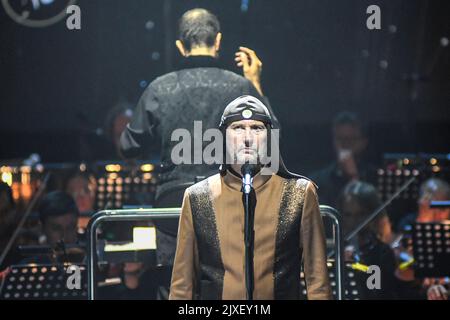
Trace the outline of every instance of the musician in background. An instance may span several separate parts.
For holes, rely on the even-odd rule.
[[[90,214],[94,213],[95,205],[95,198],[97,186],[96,180],[94,176],[88,173],[82,172],[77,172],[71,176],[68,180],[66,184],[65,190],[74,200],[80,213]],[[86,228],[90,218],[89,214],[84,216],[80,216],[78,220],[78,227],[83,229],[87,229]]]
[[[397,296],[395,284],[396,284],[395,272],[396,268],[396,261],[394,253],[388,244],[392,238],[391,224],[387,213],[383,211],[369,223],[352,239],[346,245],[345,255],[347,260],[358,262],[364,265],[376,265],[380,267],[381,273],[381,289],[376,289],[370,290],[366,285],[366,275],[360,277],[362,296],[363,299],[395,299]],[[343,223],[343,232],[345,237],[348,235],[382,204],[375,187],[369,183],[358,181],[348,183],[338,201]]]
[[[75,202],[71,196],[64,192],[60,191],[53,191],[43,197],[38,208],[39,218],[41,224],[44,241],[41,241],[41,244],[48,245],[54,250],[58,245],[63,253],[70,253],[71,250],[65,248],[68,244],[72,245],[78,243],[77,226],[79,212]],[[59,261],[58,257],[52,253],[25,258],[21,263],[23,264],[34,263],[42,264],[51,263],[55,263]],[[82,259],[82,253],[77,251],[77,261]],[[62,257],[64,260],[68,257]]]
[[[419,222],[423,223],[430,222],[437,222],[450,219],[450,208],[430,208],[430,201],[442,201],[450,199],[450,184],[443,180],[438,178],[431,178],[422,183],[419,190],[418,209],[417,213],[412,213],[407,215],[402,219],[400,220],[399,227],[402,232],[406,227],[411,225],[415,222]]]
[[[108,112],[105,121],[105,135],[110,147],[108,160],[123,160],[124,158],[120,151],[120,137],[122,133],[126,128],[126,127],[131,120],[133,115],[133,105],[124,99],[120,99]],[[102,155],[102,159],[105,159],[105,155]]]
[[[46,195],[42,200],[39,206],[39,218],[42,226],[42,230],[45,236],[46,244],[53,246],[62,241],[67,244],[75,244],[77,241],[77,222],[79,214],[79,211],[73,198],[65,192],[59,191],[55,191]]]
[[[326,167],[316,172],[311,174],[311,178],[316,182],[319,188],[318,192],[320,204],[328,205],[333,207],[337,207],[338,198],[347,184],[353,181],[359,180],[374,183],[376,178],[375,173],[375,167],[368,161],[366,151],[368,144],[367,130],[355,113],[345,111],[340,113],[334,118],[332,128],[332,138],[336,159]]]
[[[432,222],[440,222],[450,220],[450,208],[430,208],[431,201],[441,201],[450,199],[450,185],[445,181],[441,179],[433,177],[423,182],[420,187],[419,192],[419,197],[417,202],[418,208],[417,213],[412,213],[405,216],[399,223],[399,229],[401,234],[407,238],[409,231],[415,222],[423,223]],[[410,299],[448,300],[449,283],[448,278],[433,278],[417,279],[414,275],[414,271],[412,265],[408,268],[396,270],[396,276],[401,280],[400,285],[402,292],[402,298]],[[412,257],[413,253],[412,242],[410,241],[403,246],[397,249],[398,252],[405,252]]]

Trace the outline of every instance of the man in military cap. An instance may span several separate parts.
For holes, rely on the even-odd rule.
[[[242,199],[242,183],[241,168],[248,163],[256,164],[257,170],[253,177],[254,213],[254,237],[253,266],[254,282],[253,299],[298,299],[300,295],[300,267],[303,260],[308,299],[332,299],[326,264],[325,238],[318,203],[315,184],[307,178],[290,173],[285,167],[278,153],[267,155],[268,146],[277,141],[271,141],[272,119],[267,107],[259,100],[251,96],[240,96],[225,108],[219,128],[223,131],[226,148],[224,160],[219,173],[188,188],[184,195],[178,235],[177,248],[171,282],[170,299],[247,299],[245,276],[244,210]],[[272,170],[265,170],[277,159],[280,166],[272,166]]]

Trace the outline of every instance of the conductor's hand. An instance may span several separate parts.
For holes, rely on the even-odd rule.
[[[235,53],[235,61],[237,62],[237,66],[242,68],[245,79],[246,78],[252,83],[261,95],[263,95],[261,87],[261,83],[262,63],[254,51],[248,48],[244,47],[239,47],[239,51]]]

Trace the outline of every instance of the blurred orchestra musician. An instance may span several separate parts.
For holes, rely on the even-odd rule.
[[[400,237],[407,238],[402,241],[396,250],[398,255],[406,253],[412,258],[412,243],[408,235],[409,231],[414,223],[442,222],[450,220],[450,208],[430,208],[431,201],[445,201],[450,199],[450,187],[449,183],[439,178],[434,177],[427,180],[422,183],[419,190],[418,207],[418,212],[406,215],[399,223]],[[449,295],[449,278],[434,278],[416,279],[414,275],[414,271],[411,263],[408,268],[404,268],[396,270],[396,275],[401,281],[405,299],[412,299],[448,300]]]
[[[78,228],[86,229],[86,228],[90,218],[90,214],[94,213],[95,207],[95,199],[97,187],[97,183],[95,178],[92,174],[85,172],[77,172],[68,179],[66,184],[65,191],[73,198],[80,213],[80,216],[78,220]]]
[[[110,155],[108,160],[116,160],[123,159],[120,149],[120,137],[122,133],[126,128],[126,127],[131,120],[133,115],[133,108],[132,104],[125,100],[121,99],[109,110],[105,122],[105,131],[106,137],[110,145],[111,149],[109,151]],[[101,157],[106,160],[104,155]]]
[[[360,180],[375,183],[375,167],[368,161],[366,151],[368,144],[367,130],[356,114],[346,111],[340,113],[334,118],[332,126],[332,136],[334,149],[336,157],[334,161],[324,168],[311,174],[311,178],[316,182],[319,188],[318,192],[320,204],[336,207],[339,195],[347,184],[352,181]]]
[[[379,266],[381,271],[381,289],[377,290],[369,290],[365,284],[365,279],[361,278],[361,283],[362,299],[395,299],[397,295],[395,286],[396,280],[395,276],[396,262],[394,251],[390,248],[389,244],[392,238],[392,227],[388,216],[386,212],[382,212],[370,222],[354,237],[346,244],[345,255],[347,261],[357,262],[365,266],[375,265]],[[352,181],[344,189],[338,201],[343,223],[343,233],[345,237],[351,232],[382,204],[375,187],[369,183],[358,181]]]
[[[41,225],[44,238],[43,244],[49,246],[51,250],[59,247],[64,255],[59,257],[54,250],[47,254],[38,255],[24,259],[21,263],[36,263],[40,264],[55,263],[63,261],[66,262],[78,262],[82,260],[83,252],[77,249],[72,249],[69,245],[74,245],[78,243],[77,227],[79,211],[73,198],[67,193],[60,191],[53,191],[43,197],[38,208],[39,218]],[[76,261],[71,261],[72,256]]]

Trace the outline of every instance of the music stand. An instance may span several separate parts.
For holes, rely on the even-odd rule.
[[[418,278],[431,277],[436,277],[434,278],[450,276],[450,221],[438,223],[417,223],[413,225],[413,254],[416,262],[414,266],[415,270],[415,274]]]
[[[330,258],[327,262],[327,266],[330,284],[332,292],[334,299],[339,300],[360,300],[361,298],[361,293],[360,280],[358,276],[360,271],[352,269],[351,263],[346,263],[343,269],[344,277],[340,279],[336,275],[335,260]],[[304,274],[303,270],[300,275],[300,286],[301,290],[300,297],[301,300],[307,300],[307,288]],[[343,290],[341,299],[338,294],[339,287],[337,283],[341,280],[342,292]]]
[[[68,264],[60,264],[56,265],[48,264],[31,264],[27,265],[19,265],[11,266],[7,276],[4,278],[0,287],[0,299],[11,300],[87,300],[87,274],[85,265],[77,265],[80,271],[80,289],[75,288],[71,289],[68,286],[68,279],[73,273],[66,271],[72,265]]]

